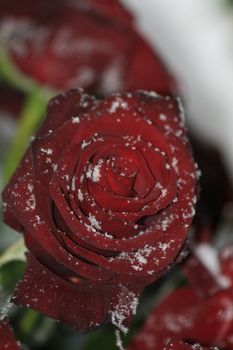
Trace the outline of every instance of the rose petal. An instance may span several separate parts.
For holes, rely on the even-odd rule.
[[[9,325],[7,321],[5,320],[0,322],[0,349],[16,350],[20,350],[20,346],[19,342],[17,342]]]
[[[137,304],[137,297],[141,290],[140,287],[126,287],[119,285],[104,284],[98,285],[80,281],[78,278],[71,278],[69,282],[56,275],[42,265],[32,254],[27,254],[28,266],[22,281],[19,283],[12,299],[17,305],[26,306],[43,313],[54,319],[59,320],[83,332],[89,331],[98,327],[108,318],[114,318],[117,327],[127,327],[133,314],[135,313]],[[130,308],[129,301],[131,301],[132,305]]]

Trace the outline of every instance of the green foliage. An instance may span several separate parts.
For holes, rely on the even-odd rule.
[[[21,261],[12,261],[7,264],[1,267],[0,272],[0,284],[1,288],[5,293],[10,294],[14,290],[15,286],[19,280],[23,275],[25,268],[25,263]]]
[[[23,238],[20,238],[14,243],[5,250],[0,257],[0,268],[6,264],[12,261],[25,261],[25,255],[26,249]]]
[[[30,138],[34,133],[36,128],[44,117],[46,107],[49,100],[58,93],[56,91],[46,87],[38,85],[34,80],[27,77],[20,72],[13,64],[7,52],[4,37],[0,34],[0,76],[8,85],[20,90],[21,91],[26,93],[26,101],[20,116],[15,136],[6,158],[6,162],[4,169],[5,181],[7,182],[17,166],[30,140]]]
[[[21,114],[16,133],[8,153],[4,169],[4,173],[6,182],[10,178],[17,166],[20,161],[29,142],[30,138],[33,134],[36,128],[41,121],[44,116],[46,107],[48,101],[48,97],[44,95],[40,89],[36,89],[30,93],[27,98]]]

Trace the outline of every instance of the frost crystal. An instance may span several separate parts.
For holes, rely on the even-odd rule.
[[[80,119],[77,115],[76,117],[72,117],[72,120],[73,124],[81,122],[80,121]]]
[[[82,193],[80,189],[78,189],[78,198],[80,202],[83,201],[83,197],[84,198]]]
[[[116,346],[117,346],[119,350],[125,350],[124,346],[123,348],[122,340],[120,336],[120,331],[118,330],[115,331],[116,341]]]
[[[113,306],[113,310],[110,311],[111,318],[111,322],[116,326],[125,334],[129,331],[128,330],[124,323],[128,318],[130,318],[131,314],[135,315],[138,303],[138,299],[135,294],[135,293],[129,290],[124,286],[120,284],[121,290],[118,295],[118,302]]]
[[[32,184],[28,184],[28,189],[29,193],[31,193],[29,198],[26,202],[26,206],[27,204],[25,211],[27,211],[34,210],[36,206],[36,203],[34,194],[32,193],[33,191],[33,186]]]
[[[90,165],[88,169],[86,172],[86,174],[87,178],[89,178],[93,180],[91,181],[97,182],[99,181],[101,176],[100,173],[101,166],[103,162],[103,161],[101,158],[98,162],[99,163],[92,168]]]
[[[101,230],[102,228],[100,222],[98,222],[98,220],[94,217],[96,216],[92,215],[89,213],[88,219],[90,222],[92,227],[96,228],[97,230]]]
[[[44,148],[40,148],[40,150],[43,154],[44,153],[48,155],[51,155],[53,152],[54,151],[50,148],[46,149]]]
[[[101,166],[103,162],[103,160],[99,160],[98,164],[94,167],[92,173],[91,177],[94,182],[98,182],[100,178],[100,172]]]

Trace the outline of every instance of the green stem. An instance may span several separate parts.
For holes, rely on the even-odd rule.
[[[31,137],[39,123],[43,118],[48,100],[48,97],[43,94],[40,90],[34,90],[27,98],[21,114],[15,136],[7,154],[4,170],[4,177],[7,182],[15,170],[23,155],[29,142]]]
[[[41,91],[45,97],[46,95],[48,100],[60,92],[54,89],[47,86],[40,85],[38,82],[31,77],[27,76],[22,72],[17,67],[12,60],[7,50],[7,46],[4,41],[1,37],[1,32],[0,35],[0,75],[3,80],[9,85],[27,94],[31,94],[31,92],[37,90],[41,90]]]
[[[31,91],[31,90],[35,88],[35,82],[29,78],[28,78],[21,73],[14,65],[10,59],[4,44],[2,40],[0,42],[0,74],[1,76],[9,85],[14,87],[26,93]]]
[[[34,133],[35,129],[41,120],[44,114],[46,106],[50,98],[51,98],[56,94],[55,90],[50,89],[44,86],[40,86],[36,81],[26,76],[15,66],[10,57],[7,50],[7,38],[4,38],[4,33],[0,33],[0,75],[10,86],[14,86],[27,94],[26,101],[22,111],[15,137],[11,146],[6,160],[5,169],[5,179],[7,182],[16,168],[28,144],[31,135]]]

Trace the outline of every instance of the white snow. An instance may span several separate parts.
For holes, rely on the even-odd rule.
[[[207,243],[201,243],[195,247],[194,253],[200,261],[206,268],[216,280],[216,281],[222,289],[225,289],[230,287],[231,285],[231,281],[225,276],[221,273],[221,268],[218,253],[218,251]]]
[[[72,117],[72,120],[73,124],[80,123],[80,119],[77,115],[76,117]]]
[[[91,224],[91,226],[97,229],[97,230],[101,230],[102,229],[101,224],[96,218],[95,216],[90,213],[89,214],[88,219]]]

